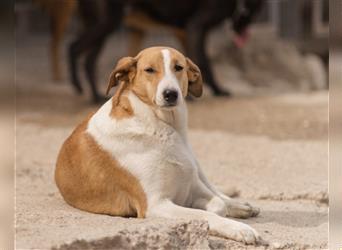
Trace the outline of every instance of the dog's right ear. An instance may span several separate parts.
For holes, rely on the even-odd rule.
[[[188,87],[188,92],[195,96],[196,97],[200,97],[202,94],[203,90],[203,86],[201,72],[198,66],[194,63],[188,58],[186,58],[186,59],[188,66],[187,72],[189,84]]]
[[[118,86],[117,85],[122,82],[127,83],[128,83],[132,81],[136,73],[136,67],[137,61],[135,58],[131,57],[122,57],[117,63],[115,67],[110,75],[107,88],[106,95],[108,95],[108,94],[112,87]]]

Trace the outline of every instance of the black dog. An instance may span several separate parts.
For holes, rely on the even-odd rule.
[[[101,49],[104,45],[106,38],[119,27],[124,16],[125,8],[129,5],[133,8],[142,10],[152,18],[162,23],[180,28],[185,30],[186,36],[185,48],[187,56],[191,58],[201,69],[204,79],[211,89],[214,95],[221,96],[226,96],[231,95],[217,84],[212,71],[205,50],[206,39],[209,31],[226,19],[232,19],[232,27],[235,32],[244,38],[246,29],[261,6],[263,0],[162,0],[164,1],[155,0],[79,0],[79,11],[85,25],[85,31],[70,45],[69,52],[69,59],[72,83],[78,92],[82,94],[82,89],[78,75],[77,67],[79,58],[82,54],[86,54],[85,65],[85,70],[87,78],[90,84],[94,101],[97,102],[102,99],[97,90],[96,86],[95,71],[97,58]]]

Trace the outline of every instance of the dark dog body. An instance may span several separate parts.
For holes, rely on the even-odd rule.
[[[185,30],[185,37],[184,44],[187,56],[193,59],[201,69],[205,81],[209,86],[215,95],[229,95],[229,93],[219,87],[213,75],[205,49],[207,35],[210,30],[227,18],[232,19],[232,27],[237,34],[243,35],[246,29],[261,6],[262,0],[190,0],[186,1],[180,0],[166,0],[162,1],[154,0],[132,0],[128,1],[118,0],[83,0],[79,2],[79,11],[86,27],[85,31],[71,44],[69,51],[69,57],[72,82],[78,92],[82,93],[82,89],[77,72],[78,59],[82,54],[86,54],[85,67],[86,74],[91,87],[94,101],[99,101],[100,97],[96,88],[95,67],[98,55],[107,37],[118,28],[125,14],[125,7],[129,5],[134,9],[138,9],[157,21],[166,25],[173,26]]]

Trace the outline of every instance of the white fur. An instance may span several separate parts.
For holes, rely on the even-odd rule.
[[[90,119],[88,127],[88,131],[102,147],[116,158],[120,164],[125,167],[140,180],[147,196],[148,204],[153,205],[155,199],[167,198],[171,198],[182,204],[190,204],[191,200],[187,200],[191,185],[189,181],[194,173],[192,167],[193,163],[186,146],[186,135],[177,132],[177,124],[174,128],[168,124],[170,115],[164,112],[172,112],[179,113],[176,111],[166,111],[161,113],[161,119],[155,115],[149,106],[144,103],[131,92],[128,97],[134,110],[135,115],[133,118],[117,121],[111,118],[109,114],[111,110],[111,99]],[[181,182],[182,189],[177,190],[174,187],[174,180]],[[177,120],[183,123],[179,115],[175,115]],[[187,167],[182,167],[185,162]]]
[[[164,70],[164,75],[159,84],[158,85],[156,96],[156,104],[160,106],[161,106],[165,105],[163,96],[163,92],[167,89],[169,89],[174,90],[178,92],[178,96],[181,97],[181,92],[179,83],[177,79],[171,70],[171,59],[170,52],[168,49],[164,49],[160,52],[162,53]],[[182,98],[178,98],[177,102],[182,101]]]
[[[155,109],[140,100],[135,94],[129,92],[128,97],[135,115],[127,119],[116,120],[110,116],[112,105],[112,99],[105,103],[89,121],[87,131],[103,149],[111,154],[122,166],[139,180],[145,192],[148,206],[146,213],[146,217],[188,218],[203,219],[209,222],[211,232],[229,238],[248,243],[254,243],[259,237],[256,231],[247,225],[224,217],[232,211],[243,212],[249,212],[250,207],[232,202],[229,198],[220,193],[208,182],[198,164],[188,143],[186,131],[187,123],[187,111],[184,100],[171,110]],[[165,76],[160,83],[160,89],[171,86],[176,87],[175,77],[170,71],[170,50],[163,50]]]

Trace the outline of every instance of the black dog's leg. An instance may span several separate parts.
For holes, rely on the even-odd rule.
[[[115,29],[114,23],[115,22],[111,21],[98,27],[97,31],[99,35],[97,40],[93,42],[96,44],[89,50],[89,52],[86,57],[85,64],[85,72],[91,88],[93,101],[96,103],[105,100],[105,97],[100,95],[98,92],[96,85],[96,64],[97,60],[102,48],[103,48],[105,41],[109,34]]]
[[[83,89],[80,83],[79,77],[78,74],[78,69],[77,64],[78,66],[78,61],[82,51],[78,48],[79,40],[74,40],[69,47],[68,53],[69,63],[69,69],[71,80],[71,82],[77,93],[79,94],[83,93]]]
[[[202,72],[204,80],[208,84],[212,91],[214,95],[219,96],[228,96],[231,94],[229,92],[220,87],[215,79],[211,68],[209,63],[209,59],[206,53],[205,49],[206,35],[209,30],[212,27],[220,21],[220,17],[216,16],[211,17],[210,12],[204,11],[205,12],[200,12],[194,15],[188,23],[186,29],[188,35],[186,43],[186,51],[188,55],[200,68]],[[213,12],[214,15],[218,12]]]
[[[102,47],[104,43],[103,33],[98,31],[102,29],[101,24],[99,24],[90,28],[85,32],[80,35],[74,42],[72,42],[69,48],[69,66],[71,77],[71,81],[77,92],[78,93],[82,93],[83,89],[80,83],[79,76],[78,64],[80,56],[84,53],[88,51],[88,55],[86,59],[86,67],[87,76],[92,88],[93,94],[97,94],[93,90],[93,84],[92,84],[95,80],[93,70],[87,70],[88,69],[95,64],[96,58]],[[95,61],[91,64],[90,61]],[[103,32],[107,33],[107,31]]]
[[[69,73],[70,71],[71,82],[77,92],[77,93],[81,94],[83,91],[79,78],[78,72],[78,64],[80,56],[87,50],[92,42],[92,33],[87,31],[92,29],[99,21],[99,3],[95,1],[91,0],[83,0],[78,2],[78,10],[83,24],[86,29],[71,43],[68,49]]]
[[[119,25],[122,17],[123,11],[123,4],[116,1],[107,1],[106,12],[105,10],[105,15],[101,17],[101,22],[96,25],[93,30],[95,34],[94,33],[94,38],[92,43],[92,47],[90,48],[85,61],[85,70],[86,76],[91,88],[93,101],[96,103],[105,100],[105,97],[99,94],[96,85],[96,65],[98,57],[105,43],[106,39]]]
[[[95,103],[99,102],[105,99],[104,96],[102,96],[98,93],[96,85],[96,64],[98,56],[103,46],[103,42],[99,44],[89,52],[86,58],[85,65],[85,70],[91,89],[92,94],[92,98]]]
[[[75,40],[71,43],[68,49],[68,56],[70,77],[71,82],[77,92],[77,93],[81,94],[83,91],[80,81],[78,72],[79,73],[78,69],[79,59],[84,52],[88,49],[92,42],[92,32],[87,32],[90,30],[99,22],[99,13],[98,11],[99,7],[97,2],[92,0],[83,0],[78,2],[78,9],[81,19],[83,26],[84,24],[85,30],[81,34],[77,36]]]
[[[79,10],[86,29],[74,42],[72,42],[69,48],[69,65],[72,83],[78,93],[82,93],[82,89],[79,78],[78,71],[78,64],[79,58],[83,53],[88,52],[85,65],[86,75],[90,84],[94,101],[98,101],[101,99],[96,88],[95,70],[97,58],[104,44],[106,38],[118,25],[121,20],[123,9],[123,5],[115,1],[108,0],[104,1],[82,0],[79,4]]]

